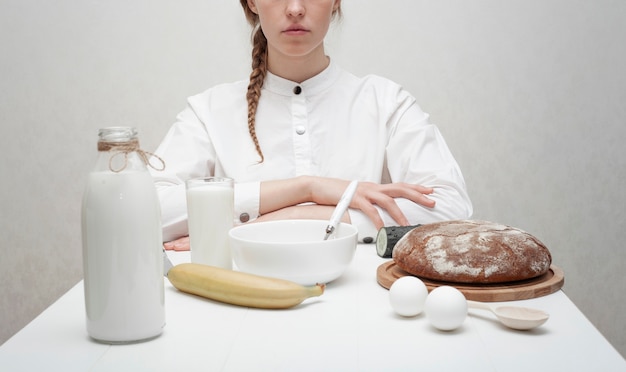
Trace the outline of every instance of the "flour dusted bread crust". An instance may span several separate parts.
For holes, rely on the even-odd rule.
[[[398,267],[411,274],[427,279],[459,283],[501,283],[529,279],[542,275],[549,270],[552,259],[549,251],[542,242],[528,233],[516,228],[488,221],[468,220],[458,220],[425,224],[410,231],[399,240],[393,250],[392,257]]]

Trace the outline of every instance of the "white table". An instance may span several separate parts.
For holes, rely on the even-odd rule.
[[[299,371],[404,371],[408,370],[439,371],[626,371],[626,361],[591,324],[562,291],[536,299],[519,301],[515,304],[543,309],[552,315],[547,323],[535,330],[526,332],[509,330],[498,324],[490,313],[473,309],[461,328],[452,332],[442,332],[432,328],[423,313],[413,319],[395,316],[388,302],[388,291],[376,283],[376,268],[385,261],[375,254],[373,245],[359,245],[355,258],[348,271],[338,280],[329,284],[321,297],[309,299],[297,307],[286,310],[251,309],[223,304],[179,292],[166,281],[165,295],[167,324],[162,336],[144,343],[111,346],[91,341],[86,334],[82,282],[75,286],[32,322],[0,347],[0,371]],[[188,261],[190,256],[186,253],[169,253],[175,263]]]

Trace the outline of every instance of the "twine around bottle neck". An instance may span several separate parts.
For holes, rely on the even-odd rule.
[[[109,159],[109,168],[113,173],[118,173],[126,169],[128,162],[128,154],[134,152],[138,154],[146,166],[148,166],[158,171],[161,171],[165,169],[165,163],[163,159],[153,153],[142,150],[139,145],[139,140],[135,138],[124,142],[98,141],[98,152],[115,152]],[[115,157],[124,154],[124,163],[120,169],[114,169],[112,162]],[[150,157],[155,157],[161,165],[157,167],[150,162]]]

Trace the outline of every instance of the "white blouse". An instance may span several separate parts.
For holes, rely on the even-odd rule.
[[[437,202],[432,210],[405,199],[395,200],[412,224],[427,223],[441,220],[468,218],[473,212],[462,174],[437,127],[429,123],[429,116],[421,110],[411,95],[394,82],[374,75],[359,78],[341,69],[331,61],[328,68],[318,75],[300,84],[267,73],[256,117],[256,131],[265,159],[262,164],[248,132],[246,95],[248,80],[219,85],[188,99],[188,106],[179,115],[155,153],[165,161],[165,171],[152,171],[161,203],[164,242],[187,235],[185,179],[207,176],[229,177],[235,179],[235,215],[238,224],[240,216],[249,216],[251,221],[259,215],[260,181],[310,175],[381,183],[404,182],[433,187],[435,191],[429,197]],[[358,227],[360,240],[371,241],[377,232],[371,221],[360,211],[350,209],[351,222]],[[398,225],[383,209],[377,208],[386,226]]]

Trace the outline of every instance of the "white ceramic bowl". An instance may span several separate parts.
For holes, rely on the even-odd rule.
[[[259,275],[289,280],[304,285],[313,285],[317,283],[327,283],[341,276],[353,259],[357,243],[357,228],[349,224],[340,223],[328,240],[324,241],[325,231],[328,222],[321,220],[280,220],[246,224],[232,228],[229,233],[232,253],[234,262],[238,270]]]

